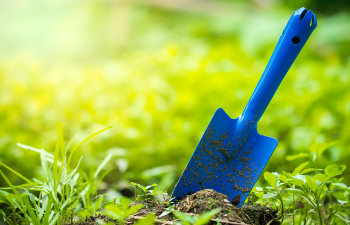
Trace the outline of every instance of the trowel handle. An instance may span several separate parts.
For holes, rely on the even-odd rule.
[[[251,97],[243,112],[241,119],[257,122],[261,117],[270,102],[281,82],[306,42],[317,25],[316,15],[311,10],[309,11],[304,8],[301,8],[293,13],[286,26],[268,63]]]

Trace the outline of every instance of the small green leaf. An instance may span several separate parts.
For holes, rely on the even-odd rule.
[[[287,183],[289,182],[289,179],[286,175],[284,171],[281,175],[280,173],[279,179],[284,182]]]
[[[310,148],[310,151],[318,155],[321,155],[323,152],[336,144],[338,143],[335,140],[334,142],[326,143],[313,143]]]
[[[146,186],[147,191],[148,190],[152,188],[153,187],[157,186],[157,184],[151,184],[153,185]]]
[[[264,175],[265,180],[270,184],[268,185],[270,185],[275,188],[278,188],[276,187],[277,181],[277,179],[275,175],[269,172],[265,172]]]
[[[300,175],[292,176],[291,174],[284,172],[283,171],[283,176],[284,174],[287,178],[285,182],[287,182],[291,184],[293,184],[297,186],[302,187],[304,184],[305,183],[303,179],[304,176]]]
[[[308,162],[306,162],[301,164],[297,167],[296,167],[292,173],[293,177],[294,176],[301,172],[305,167],[306,166],[310,163]]]
[[[138,205],[134,205],[130,207],[131,208],[127,210],[127,214],[128,214],[127,216],[134,214],[139,211],[139,210],[143,208],[143,205],[141,204],[136,204]]]
[[[137,188],[138,187],[144,191],[146,193],[147,192],[147,188],[144,186],[140,184],[137,184]]]
[[[336,217],[340,219],[340,220],[346,224],[350,224],[350,220],[340,215],[335,214]]]
[[[273,198],[277,196],[277,194],[273,193],[266,193],[268,194],[263,194],[263,199],[268,199]]]
[[[316,179],[313,178],[309,176],[304,177],[306,178],[306,183],[314,193],[316,193],[317,187]]]
[[[349,203],[349,201],[345,201],[337,199],[338,203],[342,205],[344,205]]]
[[[259,192],[263,191],[263,188],[259,187],[253,187],[252,191],[255,192]]]
[[[203,225],[208,224],[208,223],[211,219],[213,217],[218,213],[219,213],[221,209],[217,208],[218,209],[214,209],[208,212],[206,212],[199,216],[197,220],[194,224],[195,225]]]
[[[327,175],[328,179],[339,175],[344,171],[346,167],[344,166],[340,166],[333,164],[334,165],[330,165],[325,168],[325,174]]]
[[[254,193],[258,198],[262,198],[263,196],[263,192],[254,192]]]
[[[299,189],[293,188],[287,188],[285,189],[288,193],[289,192],[293,194],[299,195],[303,194],[303,191]]]
[[[328,179],[327,175],[323,174],[317,174],[312,177],[317,180],[323,182],[321,183],[325,183]]]
[[[150,214],[146,216],[142,219],[141,219],[134,223],[136,225],[152,225],[156,222],[154,221],[156,217],[154,214]]]
[[[198,217],[196,216],[191,216],[179,211],[174,211],[173,213],[176,218],[180,219],[183,225],[190,225],[195,223]]]
[[[154,196],[158,195],[159,191],[159,190],[160,189],[156,188],[155,189],[151,191],[152,195]]]
[[[310,200],[310,199],[305,196],[301,196],[301,198],[305,200],[309,205],[315,209],[316,209],[316,207],[315,203]]]
[[[167,210],[165,211],[164,211],[157,217],[161,218],[165,216],[170,214],[172,212]]]
[[[347,185],[343,183],[332,183],[332,186],[335,186],[341,189],[349,190],[348,189],[350,188],[348,187],[347,186]]]
[[[107,210],[101,212],[102,214],[118,221],[122,221],[122,217],[116,213],[112,211],[111,211],[106,208]],[[88,212],[86,216],[90,215],[88,214]]]
[[[310,168],[308,168],[304,170],[299,173],[300,174],[302,175],[305,174],[316,171],[322,171],[322,169]]]
[[[131,201],[130,199],[125,197],[121,197],[119,200],[119,202],[118,206],[119,206],[123,209],[127,209],[129,206]]]
[[[300,154],[290,155],[286,156],[286,158],[288,161],[292,161],[296,159],[303,158],[311,158],[311,155],[308,153],[298,153]]]

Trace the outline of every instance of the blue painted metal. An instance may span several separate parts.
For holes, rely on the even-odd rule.
[[[252,95],[241,116],[235,119],[231,119],[220,107],[215,113],[212,119],[174,190],[172,196],[177,199],[203,189],[213,189],[228,196],[230,201],[232,201],[241,207],[257,180],[271,156],[277,144],[277,139],[258,134],[257,129],[257,123],[261,117],[275,93],[281,82],[317,24],[316,15],[311,11],[302,8],[293,13],[285,28],[273,53]]]

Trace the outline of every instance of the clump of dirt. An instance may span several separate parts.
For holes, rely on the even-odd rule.
[[[279,225],[280,223],[277,219],[277,211],[260,205],[247,204],[239,208],[229,201],[228,197],[211,189],[206,189],[187,196],[180,201],[175,203],[174,209],[191,215],[198,215],[211,210],[219,208],[220,212],[213,217],[212,224],[217,224],[217,220],[223,225],[227,224],[246,225]],[[165,204],[153,203],[147,201],[145,202],[136,202],[133,204],[143,204],[144,208],[134,215],[129,222],[131,224],[137,219],[139,219],[150,213],[154,213],[160,221],[156,221],[157,224],[173,224],[177,219],[170,213],[163,216],[167,206]]]
[[[186,196],[183,200],[175,204],[175,209],[187,213],[192,213],[197,215],[202,213],[213,209],[220,208],[220,212],[214,218],[218,218],[222,221],[241,222],[247,223],[251,223],[251,221],[247,214],[234,205],[229,201],[227,196],[221,193],[216,192],[211,189],[206,189],[197,192],[191,195]]]

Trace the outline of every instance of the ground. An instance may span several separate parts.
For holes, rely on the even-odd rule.
[[[178,211],[183,212],[189,215],[199,215],[214,209],[221,209],[211,220],[210,224],[217,224],[218,221],[223,225],[227,224],[236,225],[266,225],[264,224],[275,225],[280,224],[276,215],[277,211],[260,205],[246,204],[239,208],[229,201],[227,196],[210,189],[206,189],[187,196],[183,199],[175,203],[174,209]],[[173,224],[179,220],[171,213],[163,213],[167,210],[168,204],[147,200],[149,201],[136,201],[132,203],[133,205],[142,204],[144,207],[135,214],[131,216],[127,219],[126,224],[133,224],[138,220],[143,218],[148,214],[152,213],[156,215],[156,224]],[[87,221],[79,224],[82,225],[88,225],[97,224],[97,219],[105,221],[113,221],[106,217],[101,215],[96,217],[92,217]]]

